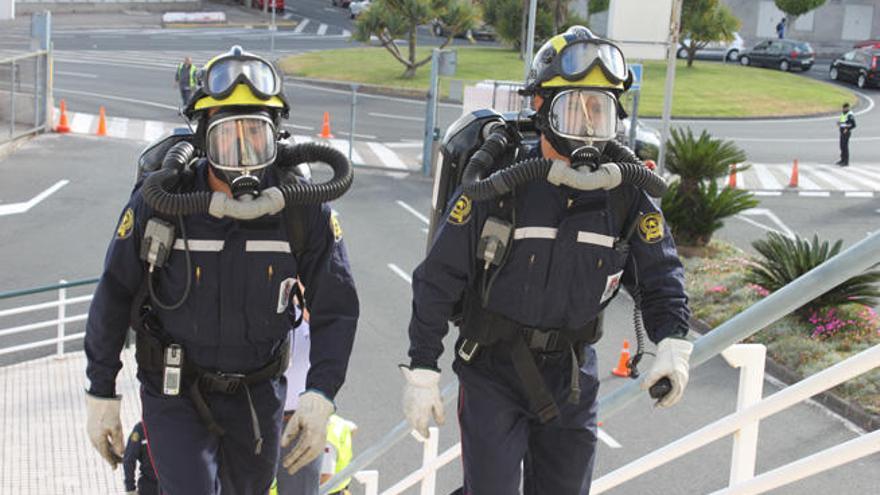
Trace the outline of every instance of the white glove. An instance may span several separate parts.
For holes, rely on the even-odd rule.
[[[335,410],[334,404],[318,392],[308,391],[299,396],[298,408],[287,424],[281,438],[281,447],[286,448],[290,446],[293,440],[297,439],[295,447],[282,459],[282,464],[291,475],[311,462],[324,452],[327,436],[327,426],[329,418]]]
[[[675,404],[681,399],[689,378],[689,358],[693,348],[693,344],[686,340],[678,338],[665,338],[659,343],[655,359],[650,370],[641,384],[641,390],[647,390],[664,377],[668,377],[672,386],[670,392],[657,401],[657,407],[669,407]]]
[[[428,426],[432,415],[438,425],[445,423],[444,409],[438,386],[441,373],[432,370],[420,368],[412,369],[405,366],[399,366],[406,380],[402,401],[404,413],[412,428],[425,438],[429,437]]]
[[[122,460],[124,451],[123,434],[120,419],[120,413],[121,397],[109,398],[96,397],[86,392],[87,422],[86,428],[88,436],[93,446],[114,470]]]

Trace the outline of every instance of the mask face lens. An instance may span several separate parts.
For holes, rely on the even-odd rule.
[[[616,133],[617,115],[617,106],[613,97],[608,93],[592,90],[570,90],[559,93],[553,100],[548,116],[551,128],[557,135],[571,139],[604,141],[612,139]]]
[[[209,161],[214,165],[225,170],[236,170],[258,168],[263,167],[275,161],[276,147],[272,123],[267,119],[256,117],[233,117],[219,120],[211,124],[207,132],[207,145]]]
[[[582,77],[593,63],[597,61],[603,65],[610,75],[619,80],[626,80],[626,67],[623,56],[619,49],[613,45],[601,43],[582,43],[567,45],[560,55],[560,68],[563,75],[570,77]]]

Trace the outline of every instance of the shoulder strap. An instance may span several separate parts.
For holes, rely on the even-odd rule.
[[[287,232],[289,244],[295,257],[299,259],[306,250],[307,239],[306,224],[307,220],[304,207],[300,205],[288,205],[283,212],[283,216]]]

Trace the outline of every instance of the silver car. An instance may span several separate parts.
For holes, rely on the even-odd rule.
[[[711,42],[705,47],[697,50],[695,59],[711,59],[724,60],[732,62],[736,62],[744,48],[744,41],[737,32],[733,32],[733,39],[729,42]],[[677,53],[678,58],[683,59],[687,58],[687,47],[690,43],[690,39],[685,38],[680,41],[680,47]]]

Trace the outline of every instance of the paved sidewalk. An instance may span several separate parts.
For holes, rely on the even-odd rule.
[[[49,357],[6,367],[0,367],[0,439],[0,494],[44,494],[89,495],[119,493],[124,491],[122,469],[112,470],[91,446],[85,432],[86,412],[84,403],[85,375],[85,356],[83,352],[75,352],[59,357]],[[124,351],[122,357],[124,366],[117,380],[117,392],[123,396],[122,413],[123,433],[126,437],[141,414],[136,382],[133,349]]]

